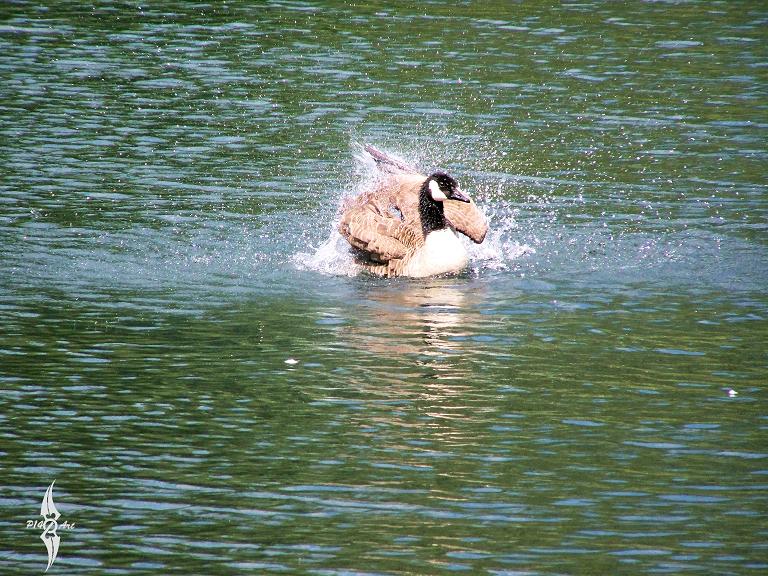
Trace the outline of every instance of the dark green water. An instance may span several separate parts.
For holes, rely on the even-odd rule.
[[[581,574],[762,574],[768,571],[768,12],[764,2],[520,3],[507,2],[353,3],[284,2],[126,3],[2,3],[0,17],[0,573],[41,574],[48,558],[33,521],[50,482],[60,515],[61,548],[49,574]],[[366,174],[351,161],[359,142],[371,142],[424,166],[450,169],[491,217],[492,232],[465,274],[457,278],[381,281],[353,274],[343,244],[333,232],[337,207]]]

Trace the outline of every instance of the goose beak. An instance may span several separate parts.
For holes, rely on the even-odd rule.
[[[456,188],[450,194],[449,198],[453,200],[457,200],[462,202],[469,203],[471,202],[471,199],[463,192],[458,188]]]

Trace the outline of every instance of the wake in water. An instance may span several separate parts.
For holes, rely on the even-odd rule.
[[[349,244],[338,231],[342,204],[347,200],[375,187],[381,177],[381,173],[372,157],[363,151],[361,146],[355,144],[354,163],[346,186],[342,186],[342,190],[337,202],[337,209],[326,238],[317,245],[294,255],[292,259],[297,268],[310,270],[328,275],[354,276],[363,272],[363,267],[355,263]],[[471,186],[468,178],[459,178],[465,181],[464,186],[485,214],[489,224],[489,231],[482,244],[476,244],[459,235],[466,248],[470,258],[468,270],[471,275],[479,275],[485,270],[499,271],[510,268],[515,260],[534,251],[532,247],[516,242],[512,237],[518,228],[515,218],[516,210],[503,201],[491,201],[489,191],[482,186]],[[406,164],[414,164],[389,151],[385,152],[401,160]]]

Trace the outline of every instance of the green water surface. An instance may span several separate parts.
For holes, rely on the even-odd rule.
[[[51,481],[59,519],[60,550],[48,574],[309,574],[325,576],[419,574],[762,574],[768,571],[768,171],[768,9],[763,1],[689,2],[128,2],[11,2],[0,8],[0,573],[43,574],[48,558],[37,527],[42,497]],[[491,231],[465,274],[449,278],[380,280],[354,274],[344,243],[333,231],[338,206],[367,175],[352,160],[361,142],[371,142],[429,170],[440,166],[455,175],[490,217]]]

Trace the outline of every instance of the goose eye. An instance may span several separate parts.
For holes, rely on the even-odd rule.
[[[432,200],[440,202],[445,201],[447,198],[446,194],[442,191],[436,181],[432,180],[429,184],[429,189],[431,194]]]

